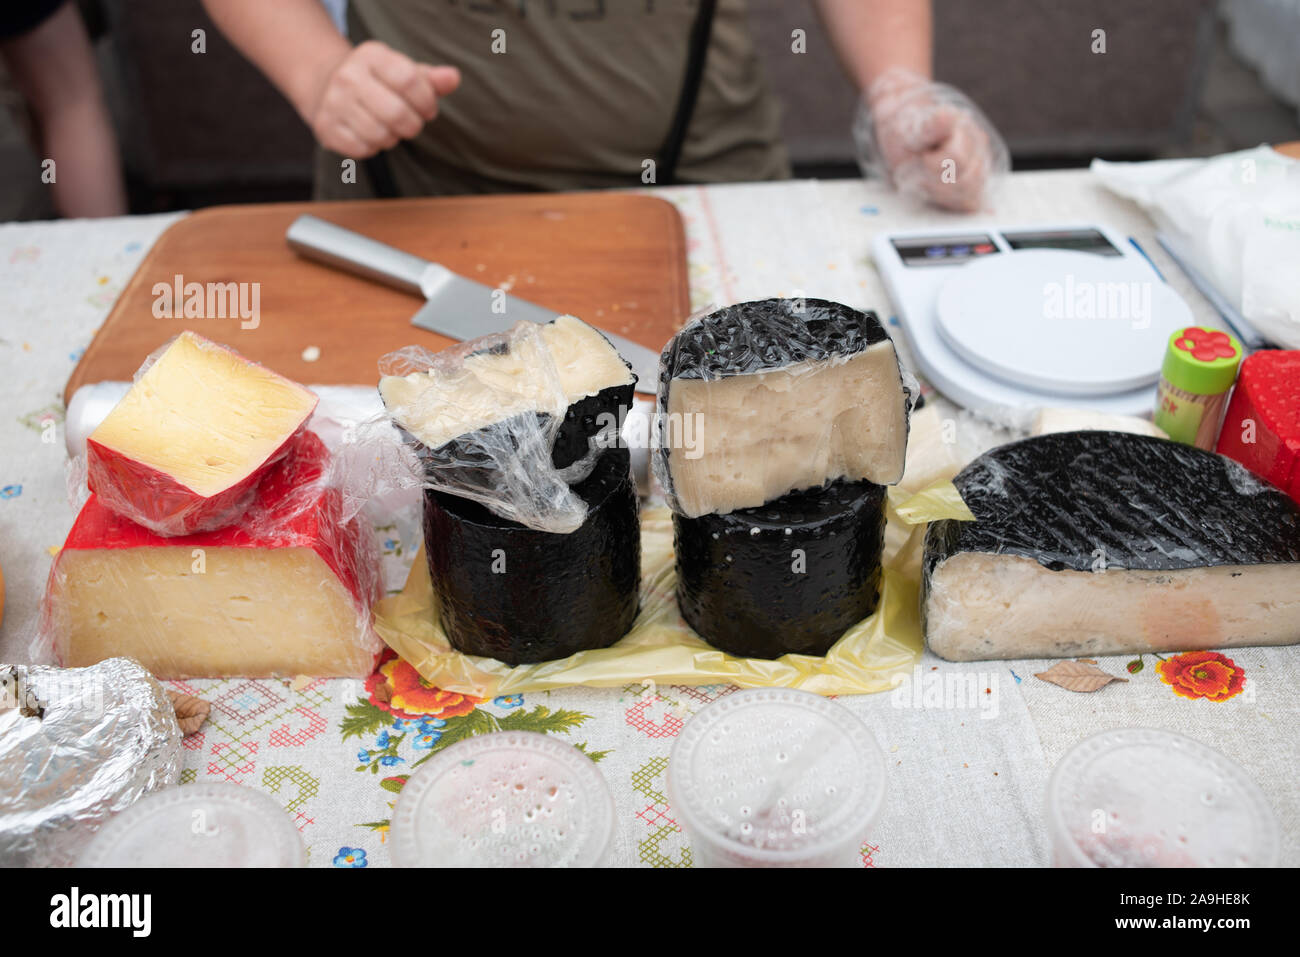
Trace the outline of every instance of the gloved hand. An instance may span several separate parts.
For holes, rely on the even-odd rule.
[[[893,69],[881,75],[871,86],[857,111],[853,131],[863,176],[886,178],[900,194],[922,198],[940,207],[971,213],[982,207],[992,182],[1010,170],[1008,147],[984,114],[964,94],[949,85],[932,82],[908,71]]]

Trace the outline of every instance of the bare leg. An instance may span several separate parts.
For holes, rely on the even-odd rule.
[[[70,217],[94,217],[126,214],[126,200],[116,139],[106,108],[90,42],[75,4],[68,3],[30,32],[0,43],[0,55],[32,112],[38,132],[42,159],[54,159],[53,200],[59,214]]]

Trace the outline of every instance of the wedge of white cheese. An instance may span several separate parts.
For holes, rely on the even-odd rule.
[[[953,480],[976,521],[936,521],[927,532],[923,565],[922,606],[926,639],[932,651],[949,660],[1092,656],[1294,643],[1300,641],[1300,506],[1225,457],[1163,439],[1118,432],[1081,431],[1051,434],[997,447],[974,461]]]
[[[508,442],[512,432],[519,436],[538,430],[538,421],[558,420],[552,443],[556,468],[563,468],[588,451],[588,439],[603,429],[615,437],[631,400],[636,377],[602,333],[573,316],[563,316],[535,328],[528,324],[477,348],[474,343],[439,354],[430,368],[401,375],[384,375],[379,382],[380,396],[393,419],[428,449]],[[608,421],[596,421],[602,413]]]
[[[893,344],[876,317],[827,300],[770,300],[737,304],[692,322],[677,334],[661,358],[655,469],[675,512],[690,517],[761,506],[792,491],[818,487],[840,479],[893,485],[903,477],[910,401]]]

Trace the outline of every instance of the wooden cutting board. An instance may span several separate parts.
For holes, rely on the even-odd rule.
[[[690,312],[683,226],[675,206],[656,197],[608,192],[455,197],[324,203],[298,203],[219,207],[198,211],[172,225],[152,247],[97,333],[65,387],[65,403],[82,384],[108,380],[130,380],[146,356],[179,332],[189,328],[304,384],[373,384],[378,380],[377,363],[382,355],[409,344],[440,350],[452,341],[409,324],[423,300],[298,257],[285,244],[286,229],[299,214],[309,213],[446,266],[460,274],[492,286],[505,284],[511,293],[660,350]],[[172,318],[156,315],[164,304],[156,283],[174,288],[178,274],[185,283],[257,283],[258,317],[256,327],[240,318],[185,318],[179,307]],[[252,305],[253,286],[245,287],[245,304]]]

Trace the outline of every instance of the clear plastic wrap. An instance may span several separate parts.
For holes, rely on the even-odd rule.
[[[875,315],[822,299],[768,299],[732,305],[693,320],[668,343],[662,354],[651,463],[671,509],[687,517],[761,506],[794,490],[818,487],[841,478],[893,485],[903,477],[911,405],[920,390],[900,364],[892,341]]]
[[[237,522],[256,499],[258,485],[267,471],[286,455],[295,437],[305,428],[318,400],[309,390],[190,331],[173,338],[148,357],[135,376],[133,386],[87,439],[86,475],[89,488],[106,508],[162,536],[177,536],[227,527]]]
[[[316,433],[305,429],[295,436],[288,451],[264,477],[238,525],[184,536],[162,537],[113,513],[94,495],[86,502],[51,569],[43,605],[36,654],[70,666],[86,665],[113,655],[131,655],[161,678],[310,675],[360,677],[370,672],[380,646],[371,626],[371,606],[382,593],[378,554],[371,529],[345,513],[343,493],[331,480],[329,454]]]
[[[111,658],[88,668],[66,669],[26,665],[0,665],[0,866],[70,866],[92,833],[109,818],[145,794],[175,784],[181,771],[181,734],[172,705],[163,687],[136,662],[125,658]]]
[[[602,450],[619,445],[622,420],[631,403],[635,376],[599,331],[566,315],[547,325],[521,321],[505,333],[488,335],[435,353],[412,346],[387,355],[380,361],[380,392],[388,414],[414,458],[384,451],[387,473],[372,476],[375,487],[416,486],[478,502],[498,516],[535,530],[565,534],[578,529],[586,518],[586,504],[570,488],[588,476]],[[365,433],[378,444],[386,440],[372,422]]]
[[[950,85],[932,82],[916,74],[895,67],[878,77],[859,106],[852,128],[864,177],[886,179],[900,194],[966,213],[976,211],[986,203],[995,184],[1010,172],[1010,156],[1005,142],[986,115],[963,93]]]
[[[1080,656],[1300,642],[1300,506],[1229,459],[1169,440],[1121,432],[1081,431],[1038,436],[992,449],[957,475],[953,482],[975,521],[934,521],[926,535],[922,585],[922,609],[927,640],[935,653],[951,660]]]

